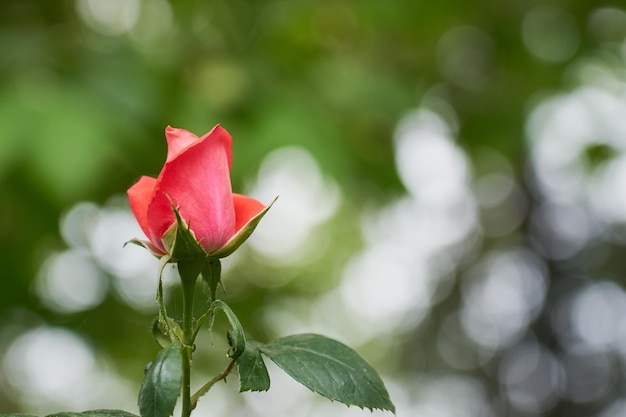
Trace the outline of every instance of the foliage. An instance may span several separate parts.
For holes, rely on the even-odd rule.
[[[375,370],[354,351],[341,343],[323,336],[314,334],[301,334],[288,336],[259,347],[259,350],[277,364],[297,381],[314,391],[330,399],[342,402],[348,405],[357,405],[363,408],[389,410],[395,413],[395,407],[391,401],[382,381]]]
[[[182,375],[180,345],[177,341],[167,347],[161,350],[154,360],[148,366],[139,394],[139,409],[143,417],[151,417],[168,416],[172,415],[178,397],[180,393],[181,381]]]

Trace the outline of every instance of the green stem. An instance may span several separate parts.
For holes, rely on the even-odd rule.
[[[183,336],[183,342],[181,346],[182,362],[182,408],[181,417],[189,417],[193,408],[191,404],[191,369],[194,340],[193,306],[195,287],[198,274],[190,271],[184,267],[182,263],[179,263],[179,272],[181,276],[183,299],[183,316],[182,320]]]

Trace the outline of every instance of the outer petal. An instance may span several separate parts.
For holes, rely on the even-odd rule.
[[[227,257],[242,245],[253,232],[258,224],[274,203],[276,199],[266,207],[257,201],[248,197],[238,195],[234,197],[236,207],[239,207],[239,222],[243,223],[240,227],[227,243],[216,251],[208,255],[215,258],[220,258]],[[256,212],[253,217],[248,218],[249,214]],[[259,206],[264,207],[261,211],[257,212]],[[242,222],[246,219],[249,219],[244,223]]]
[[[235,228],[234,235],[254,217],[263,211],[267,207],[257,200],[240,194],[233,194],[233,199],[235,214]]]
[[[174,159],[179,155],[188,147],[200,141],[198,137],[192,133],[184,129],[180,129],[167,126],[165,134],[168,144],[168,152],[166,162],[168,162]]]
[[[232,236],[235,226],[235,216],[230,179],[228,158],[231,153],[232,138],[224,129],[217,127],[195,143],[188,146],[166,163],[158,178],[154,198],[148,209],[147,216],[151,231],[160,238],[176,220],[170,203],[175,205],[201,245],[209,252],[222,246]]]
[[[204,140],[210,137],[220,136],[224,140],[228,142],[228,144],[225,148],[229,171],[230,172],[232,165],[232,139],[229,133],[218,124],[209,132],[203,136],[198,140]]]
[[[148,221],[148,208],[153,198],[157,180],[154,178],[146,176],[142,176],[134,185],[127,190],[127,194],[129,199],[130,207],[145,235],[151,240],[153,244],[158,243],[153,241]]]

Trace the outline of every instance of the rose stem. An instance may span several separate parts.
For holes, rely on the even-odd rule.
[[[193,306],[194,296],[197,274],[193,277],[186,277],[181,275],[182,290],[183,316],[182,322],[183,328],[183,344],[181,348],[182,360],[182,408],[181,417],[189,417],[192,411],[191,400],[191,368],[194,339],[193,318]],[[179,272],[182,272],[180,266],[179,264]]]

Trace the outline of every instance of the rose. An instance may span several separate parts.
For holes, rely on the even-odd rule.
[[[158,257],[171,253],[173,242],[171,237],[178,226],[177,215],[181,218],[205,256],[221,257],[229,255],[247,238],[268,208],[254,198],[232,193],[230,178],[232,155],[232,138],[226,130],[217,124],[210,132],[199,138],[186,130],[167,127],[165,133],[168,144],[168,151],[166,161],[157,178],[142,176],[127,192],[131,209],[149,242],[136,240]]]

